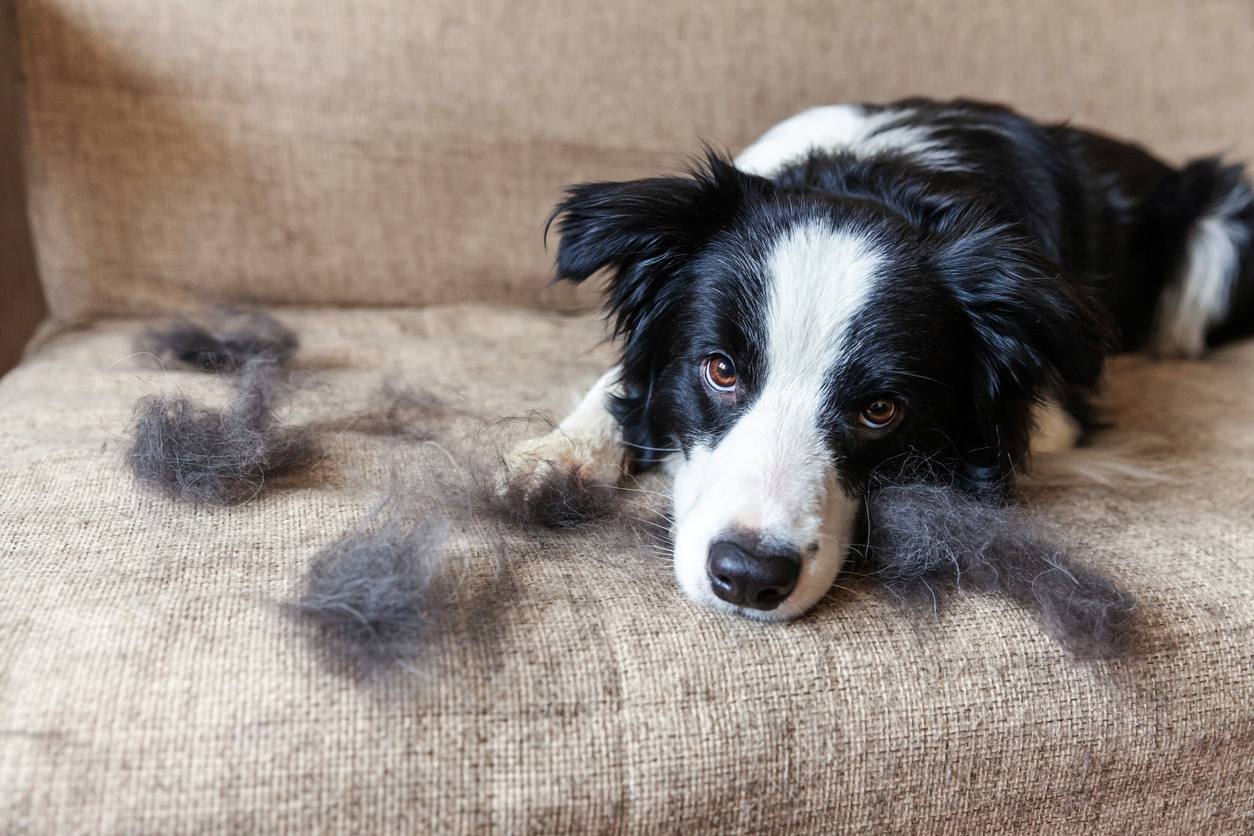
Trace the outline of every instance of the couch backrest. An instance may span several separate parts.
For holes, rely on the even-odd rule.
[[[734,150],[783,115],[816,103],[920,94],[1005,99],[1040,117],[1075,120],[1148,141],[1171,158],[1219,150],[1254,157],[1254,5],[1248,0],[879,0],[875,2],[568,0],[14,0],[25,94],[29,201],[40,269],[53,313],[69,320],[110,313],[166,311],[205,299],[316,303],[418,304],[475,299],[553,306],[589,297],[545,286],[551,258],[542,245],[542,223],[564,183],[591,178],[623,178],[676,169],[706,139]]]

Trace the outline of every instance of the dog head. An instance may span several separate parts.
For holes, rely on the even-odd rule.
[[[1068,386],[1092,384],[1101,368],[1103,332],[1090,303],[1030,241],[963,200],[931,196],[922,204],[777,185],[713,155],[687,176],[573,186],[553,213],[562,236],[556,262],[559,278],[579,282],[604,269],[609,275],[607,304],[622,343],[624,393],[614,406],[636,466],[646,467],[674,448],[674,571],[689,598],[717,609],[766,620],[795,618],[827,593],[858,530],[861,497],[871,480],[898,462],[923,458],[975,494],[1001,495],[1009,491],[1014,467],[1027,451],[1033,401]]]

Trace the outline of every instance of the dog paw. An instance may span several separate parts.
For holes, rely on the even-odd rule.
[[[553,528],[569,528],[589,520],[605,516],[610,512],[616,491],[616,484],[622,473],[621,450],[609,450],[599,445],[583,442],[556,431],[545,436],[522,443],[507,455],[496,485],[497,506],[511,519]]]
[[[620,449],[607,449],[605,445],[573,438],[559,429],[546,435],[524,441],[513,448],[505,457],[505,466],[498,486],[502,491],[528,487],[544,481],[554,473],[564,473],[588,483],[615,484],[622,474],[622,455]]]

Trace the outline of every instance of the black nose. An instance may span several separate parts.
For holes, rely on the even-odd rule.
[[[800,571],[799,551],[792,549],[765,548],[760,544],[747,538],[732,536],[712,543],[708,552],[707,571],[713,591],[721,599],[730,603],[762,610],[772,610],[783,602],[795,587]]]

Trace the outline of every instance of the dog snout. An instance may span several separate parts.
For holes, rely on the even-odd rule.
[[[707,572],[712,590],[720,599],[736,605],[761,610],[774,610],[787,598],[797,584],[801,567],[799,550],[792,548],[769,547],[754,538],[733,535],[722,538],[711,544],[708,555]]]

